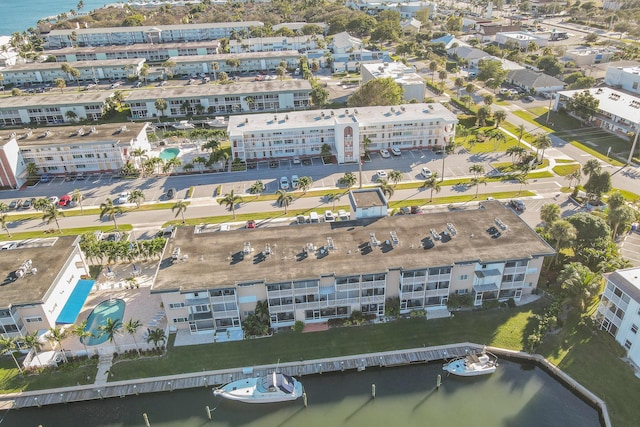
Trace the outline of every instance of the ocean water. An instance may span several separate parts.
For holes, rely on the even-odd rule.
[[[66,12],[68,13],[70,9],[77,9],[78,0],[0,0],[0,36],[5,35],[9,36],[15,32],[21,32],[30,27],[35,27],[38,20],[42,18]],[[86,12],[103,6],[107,4],[117,3],[117,0],[84,0],[84,6],[81,12]]]

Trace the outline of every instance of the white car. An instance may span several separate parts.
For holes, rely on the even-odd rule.
[[[299,185],[299,177],[296,175],[292,175],[291,178],[291,184],[292,188],[297,189]]]
[[[286,176],[282,176],[280,180],[280,188],[283,190],[287,190],[290,188],[289,184],[288,179]]]
[[[54,205],[56,205],[58,203],[59,199],[57,196],[50,196],[52,197],[48,197],[49,202]]]
[[[326,212],[325,210],[325,222],[334,222],[335,220],[335,216],[331,210],[327,210]]]
[[[345,221],[350,219],[349,215],[345,210],[341,209],[338,212],[338,217],[339,217],[341,221]]]
[[[388,150],[386,149],[381,149],[379,152],[382,158],[390,158],[391,156]]]
[[[386,171],[382,170],[378,170],[376,173],[377,179],[387,179],[388,177],[388,175]]]
[[[401,156],[401,150],[398,148],[394,147],[391,149],[391,153],[395,156]]]
[[[122,192],[114,201],[114,203],[119,204],[123,204],[128,203],[128,201],[130,194],[129,192]]]
[[[433,174],[428,167],[422,167],[421,171],[421,175],[426,179],[430,178],[434,175]]]

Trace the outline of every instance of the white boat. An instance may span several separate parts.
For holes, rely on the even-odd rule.
[[[219,396],[230,400],[234,400],[247,403],[271,403],[292,401],[302,396],[303,392],[302,384],[293,377],[280,373],[273,372],[271,375],[267,375],[263,377],[256,377],[234,381],[218,388],[213,391],[214,396]]]
[[[214,118],[215,119],[205,121],[206,125],[212,128],[215,128],[226,127],[228,123],[227,122],[224,116],[218,116]]]
[[[195,129],[195,125],[191,123],[190,124],[188,120],[183,120],[178,123],[179,124],[175,124],[172,126],[176,129],[181,130]]]
[[[479,354],[473,353],[453,360],[447,363],[443,366],[443,370],[455,375],[462,376],[476,376],[494,373],[498,365],[496,356],[488,352],[483,352]]]

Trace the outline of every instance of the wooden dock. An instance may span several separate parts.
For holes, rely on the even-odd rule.
[[[231,369],[209,371],[150,378],[111,382],[101,386],[88,385],[10,394],[0,396],[0,409],[35,407],[91,400],[130,396],[144,393],[169,392],[176,390],[200,387],[212,387],[240,379],[258,375],[263,376],[273,372],[276,368],[283,373],[295,376],[313,375],[332,372],[357,370],[362,371],[370,367],[390,367],[444,360],[462,356],[470,352],[482,350],[483,346],[471,343],[459,343],[450,345],[409,349],[322,359]]]

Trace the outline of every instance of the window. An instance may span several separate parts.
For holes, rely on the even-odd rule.
[[[24,319],[26,323],[31,323],[42,322],[42,318],[39,316],[33,316],[31,317],[27,317]]]
[[[184,302],[181,302],[177,303],[170,303],[169,306],[170,309],[176,309],[181,308],[185,306]]]
[[[460,275],[459,278],[459,280],[468,280],[468,275],[466,274],[462,275]]]
[[[625,340],[624,346],[627,350],[631,349],[632,344],[631,341],[627,340]]]
[[[187,320],[188,319],[184,317],[180,317],[178,318],[174,318],[173,321],[175,323],[185,323]]]
[[[633,324],[631,328],[631,332],[635,334],[636,334],[638,330],[638,326],[634,324]]]

